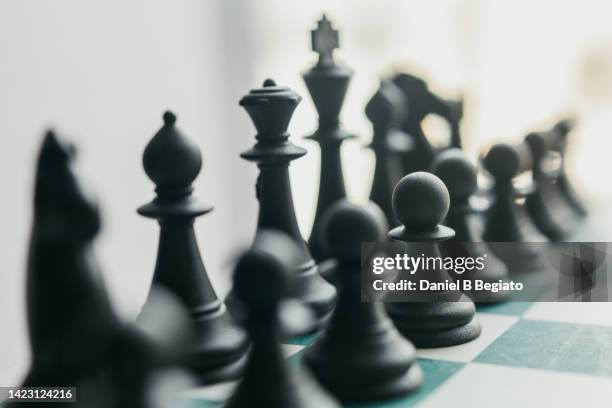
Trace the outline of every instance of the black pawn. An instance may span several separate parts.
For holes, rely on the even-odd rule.
[[[93,250],[93,242],[99,231],[101,223],[97,204],[81,186],[79,178],[72,166],[75,153],[73,146],[61,142],[53,132],[48,132],[43,141],[38,158],[35,180],[33,216],[27,267],[27,313],[32,359],[31,367],[23,385],[27,387],[74,386],[99,371],[105,360],[107,349],[120,324],[111,306]]]
[[[444,253],[454,257],[469,257],[475,259],[482,256],[486,259],[485,268],[481,270],[476,269],[472,272],[457,276],[458,280],[465,279],[471,280],[478,279],[491,283],[508,280],[508,270],[501,260],[492,253],[476,232],[474,217],[480,212],[471,203],[470,199],[475,193],[477,189],[477,170],[461,149],[451,148],[438,154],[432,165],[432,173],[439,177],[447,187],[450,197],[450,207],[444,223],[455,231],[455,237],[441,244]],[[467,293],[475,302],[497,302],[505,300],[509,297],[509,292],[502,291],[494,292]]]
[[[534,190],[527,197],[525,203],[525,207],[532,220],[538,229],[550,240],[554,242],[562,240],[569,232],[569,224],[571,220],[571,214],[569,217],[557,218],[557,212],[559,209],[559,201],[556,196],[557,189],[554,186],[554,181],[546,172],[544,168],[547,157],[547,142],[544,134],[536,132],[532,132],[525,137],[525,142],[529,147],[533,158],[532,175]]]
[[[506,264],[511,275],[519,273],[539,271],[543,266],[543,255],[529,242],[546,242],[546,238],[537,231],[526,213],[525,208],[516,201],[530,193],[530,186],[524,191],[516,189],[513,183],[514,178],[527,170],[531,169],[532,163],[529,149],[524,143],[519,145],[495,144],[487,153],[483,161],[484,168],[492,175],[494,182],[491,203],[485,214],[485,222],[483,238],[486,242],[499,244],[489,244],[494,253]],[[515,242],[510,246],[505,242]]]
[[[224,407],[229,408],[265,407],[270,408],[335,408],[339,406],[335,400],[322,389],[306,371],[287,361],[283,354],[279,340],[293,333],[297,325],[311,325],[310,314],[295,313],[289,316],[285,314],[292,294],[296,291],[295,285],[299,284],[291,272],[296,259],[302,256],[293,239],[280,232],[261,230],[252,248],[241,257],[236,266],[234,276],[234,291],[237,305],[242,311],[242,321],[249,334],[252,346],[244,376]]]
[[[152,401],[153,387],[161,385],[153,381],[158,375],[174,367],[170,379],[167,371],[164,379],[173,382],[182,377],[184,380],[182,386],[186,387],[195,385],[185,381],[187,374],[175,367],[181,365],[190,357],[187,352],[192,340],[192,323],[181,301],[168,291],[160,287],[152,287],[148,306],[134,324],[124,325],[120,333],[114,338],[109,351],[110,376],[115,395],[113,407],[147,408],[160,406],[158,400]],[[173,388],[178,391],[177,383]],[[89,398],[94,400],[95,394]]]
[[[146,217],[157,219],[161,227],[157,259],[152,283],[169,289],[185,304],[191,315],[194,327],[195,345],[189,364],[204,384],[238,378],[243,368],[248,344],[247,335],[234,324],[223,303],[217,296],[212,286],[202,261],[193,226],[195,218],[211,211],[212,207],[199,201],[192,193],[192,183],[199,173],[202,165],[201,152],[197,145],[185,136],[175,126],[176,117],[172,112],[166,112],[163,117],[164,125],[151,140],[144,151],[143,164],[148,177],[155,183],[157,196],[154,200],[138,209],[138,213]]]
[[[292,267],[300,282],[300,292],[298,298],[314,310],[320,326],[328,317],[335,302],[335,288],[321,277],[318,266],[313,259],[298,227],[293,202],[288,169],[290,162],[306,154],[305,150],[291,143],[287,129],[294,110],[302,98],[289,88],[277,86],[273,80],[267,79],[262,88],[253,90],[241,99],[240,104],[249,114],[257,130],[256,143],[254,147],[241,154],[242,158],[257,163],[260,171],[256,186],[256,193],[259,204],[259,213],[257,231],[269,228],[283,231],[293,239],[299,247],[301,256]]]
[[[333,58],[333,51],[339,44],[337,31],[333,29],[329,20],[324,15],[318,23],[317,29],[312,31],[312,49],[320,55],[316,65],[302,74],[319,116],[319,127],[308,139],[316,141],[319,145],[321,154],[319,188],[317,204],[313,225],[308,244],[314,259],[319,262],[329,258],[327,249],[323,246],[320,228],[322,215],[332,203],[346,196],[340,152],[342,141],[355,137],[341,128],[339,116],[349,83],[352,76],[352,70],[335,62]]]
[[[553,131],[557,133],[558,140],[557,143],[557,149],[561,156],[561,167],[555,184],[562,196],[578,215],[584,216],[588,213],[582,201],[578,196],[571,184],[568,177],[565,166],[565,160],[569,134],[572,130],[574,126],[574,120],[569,119],[559,121],[553,128]]]
[[[402,159],[412,147],[412,139],[398,128],[404,120],[408,109],[405,98],[401,91],[390,81],[381,81],[379,88],[366,105],[365,112],[367,117],[372,124],[373,130],[372,140],[369,146],[375,153],[376,161],[373,181],[370,194],[370,200],[378,205],[384,213],[389,225],[397,225],[398,223],[392,208],[391,199],[394,186],[401,178],[405,174],[402,165]]]
[[[450,199],[448,191],[442,181],[434,175],[426,172],[414,172],[401,179],[393,193],[393,207],[397,217],[403,225],[390,231],[389,235],[393,240],[407,242],[410,256],[442,257],[437,243],[454,237],[454,230],[440,224],[448,212]],[[435,301],[386,303],[387,311],[401,333],[412,341],[418,347],[424,348],[445,347],[468,342],[480,336],[481,328],[475,317],[475,306],[473,302],[458,291],[449,290],[427,295],[435,297]],[[422,279],[425,275],[429,281],[441,282],[453,280],[448,271],[443,269],[418,271],[413,276],[401,270],[398,279]]]
[[[387,399],[410,393],[423,383],[423,375],[416,361],[416,351],[410,341],[402,337],[386,314],[383,303],[361,302],[361,242],[379,242],[384,239],[386,227],[384,215],[376,205],[360,207],[341,200],[330,208],[324,218],[323,229],[332,254],[338,263],[336,272],[339,292],[338,303],[325,330],[313,345],[306,350],[305,360],[319,382],[343,403],[360,403]]]

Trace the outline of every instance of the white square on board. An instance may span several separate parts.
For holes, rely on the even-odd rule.
[[[419,408],[437,408],[447,406],[481,408],[532,408],[553,407],[557,408],[600,407],[609,405],[612,382],[610,378],[516,367],[474,363],[466,366],[435,390],[419,404]]]
[[[470,362],[497,338],[514,324],[519,318],[515,316],[498,315],[485,313],[478,313],[476,318],[481,324],[482,331],[479,337],[472,341],[464,344],[448,347],[429,349],[421,349],[417,350],[417,356],[424,358],[457,362]]]

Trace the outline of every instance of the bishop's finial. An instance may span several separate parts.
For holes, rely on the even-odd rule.
[[[335,65],[333,59],[333,50],[339,47],[339,38],[338,31],[333,28],[330,21],[327,18],[325,14],[323,14],[322,18],[318,21],[316,29],[311,31],[312,39],[312,50],[319,54],[319,60],[318,64],[321,66],[331,66]]]
[[[176,121],[176,116],[173,112],[169,111],[166,111],[163,115],[163,120],[165,124],[169,125],[173,125]]]

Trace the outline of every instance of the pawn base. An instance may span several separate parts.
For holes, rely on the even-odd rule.
[[[480,325],[475,319],[475,304],[464,297],[464,299],[454,302],[421,302],[387,303],[387,310],[400,333],[413,342],[417,348],[431,348],[444,347],[466,343],[478,337],[481,331]]]
[[[417,362],[414,346],[398,332],[390,321],[386,320],[366,331],[335,330],[332,324],[313,345],[306,350],[304,360],[321,385],[344,403],[363,403],[394,398],[411,393],[423,384],[423,375]]]
[[[422,330],[411,328],[402,327],[398,324],[398,329],[402,334],[413,342],[417,348],[436,348],[453,346],[469,342],[477,338],[481,332],[481,325],[475,320],[473,320],[465,325],[449,329],[431,330]]]
[[[345,394],[335,396],[343,403],[348,404],[353,404],[375,402],[389,400],[410,394],[418,389],[422,386],[424,379],[423,371],[419,365],[415,363],[403,376],[397,378],[392,382],[381,384],[375,384],[361,385],[352,389]]]

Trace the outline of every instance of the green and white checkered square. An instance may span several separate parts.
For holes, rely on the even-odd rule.
[[[463,345],[436,349],[418,350],[418,360],[426,376],[425,384],[417,393],[401,399],[360,406],[362,408],[439,407],[546,407],[591,407],[604,406],[612,400],[612,303],[518,303],[514,302],[480,308],[477,316],[482,326],[482,334],[478,339]],[[232,383],[200,388],[183,394],[196,407],[212,407],[221,405],[236,384]],[[305,338],[285,347],[288,358],[297,360],[313,338]]]

